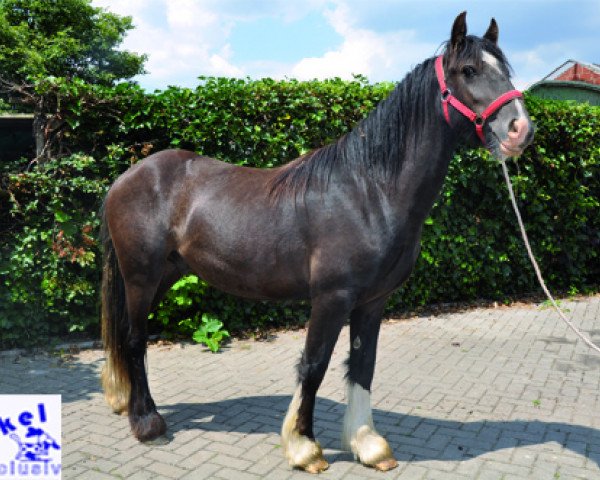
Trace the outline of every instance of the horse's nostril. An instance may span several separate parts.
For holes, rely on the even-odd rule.
[[[509,127],[508,136],[511,140],[520,144],[524,142],[527,136],[531,130],[528,118],[521,118],[515,119],[510,122]]]

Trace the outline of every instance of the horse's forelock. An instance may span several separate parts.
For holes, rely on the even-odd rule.
[[[483,56],[484,52],[491,54],[497,61],[506,74],[510,76],[512,72],[512,68],[502,50],[494,43],[486,39],[475,36],[467,35],[460,49],[453,50],[449,41],[445,44],[445,52],[451,52],[448,56],[448,63],[447,67],[451,69],[459,69],[463,66],[469,64],[481,68],[483,61]]]

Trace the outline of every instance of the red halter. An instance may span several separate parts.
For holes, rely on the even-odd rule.
[[[447,87],[443,67],[443,55],[436,57],[435,68],[437,77],[441,93],[441,97],[444,114],[446,121],[450,126],[450,118],[448,108],[448,104],[452,105],[453,107],[475,124],[476,133],[485,145],[485,139],[483,131],[484,124],[489,117],[507,103],[516,98],[522,98],[522,93],[517,90],[512,90],[505,93],[500,96],[495,100],[479,115],[465,105],[452,95],[451,91]]]

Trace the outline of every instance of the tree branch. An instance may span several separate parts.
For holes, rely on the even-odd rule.
[[[34,92],[34,84],[24,83],[18,84],[8,80],[1,76],[0,77],[0,92],[8,94],[15,93],[21,96],[24,102],[22,103],[33,104],[37,101],[38,97]]]

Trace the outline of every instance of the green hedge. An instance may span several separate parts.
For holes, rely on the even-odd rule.
[[[0,220],[10,218],[10,223],[0,231],[0,347],[44,343],[48,337],[74,331],[97,332],[100,253],[97,239],[98,213],[104,193],[118,174],[150,153],[169,147],[182,147],[239,164],[263,167],[275,166],[339,137],[370,111],[393,87],[389,84],[370,85],[361,77],[351,81],[310,82],[205,78],[197,89],[172,88],[151,95],[128,83],[110,89],[76,82],[49,83],[38,87],[54,101],[68,123],[57,151],[71,152],[44,165],[25,169],[26,161],[17,161],[3,168]],[[481,298],[499,300],[539,291],[523,248],[497,163],[483,150],[461,151],[453,161],[442,194],[424,228],[421,257],[411,278],[393,297],[389,310],[405,310],[429,303],[471,300]],[[512,168],[515,186],[534,249],[551,287],[567,293],[597,290],[600,278],[598,255],[600,244],[600,108],[527,98],[527,106],[537,125],[536,142]],[[221,319],[229,331],[258,330],[306,321],[308,305],[247,302],[226,295],[189,276],[178,283],[152,317],[153,331],[190,334],[199,326],[203,314]]]

